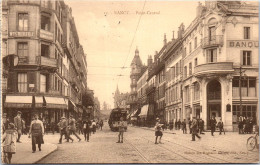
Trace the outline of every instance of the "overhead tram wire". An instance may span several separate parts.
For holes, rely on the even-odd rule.
[[[122,68],[122,69],[125,68],[126,68],[125,66],[126,64],[126,60],[127,62],[130,52],[130,51],[132,47],[136,34],[137,31],[140,23],[141,18],[143,14],[141,14],[138,21],[135,31],[133,38],[131,42],[127,56],[124,62],[124,64]],[[143,13],[145,7],[146,1],[147,0],[145,0],[143,5],[142,12]],[[117,85],[119,82],[120,76],[118,78]],[[121,70],[120,74],[121,75],[122,71],[123,70]]]

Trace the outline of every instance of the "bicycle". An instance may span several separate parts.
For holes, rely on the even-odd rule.
[[[255,147],[258,149],[259,149],[259,136],[257,132],[255,136],[252,136],[247,139],[247,147],[248,151],[252,151]]]

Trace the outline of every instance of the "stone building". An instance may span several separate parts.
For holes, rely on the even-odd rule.
[[[58,122],[62,115],[68,116],[70,114],[77,116],[82,112],[77,106],[81,104],[81,95],[84,91],[87,85],[86,78],[87,67],[85,57],[83,49],[81,50],[73,18],[69,16],[68,8],[62,0],[53,1],[45,0],[34,1],[14,0],[4,1],[2,2],[3,8],[3,31],[4,36],[3,41],[3,50],[2,52],[4,57],[14,56],[18,58],[10,58],[11,60],[16,61],[17,65],[10,65],[5,76],[7,82],[2,94],[3,98],[3,112],[12,120],[18,110],[22,112],[22,116],[25,120],[27,125],[30,123],[32,115],[36,112],[40,113],[40,117],[45,119],[48,122]],[[66,21],[68,16],[71,21],[73,30],[65,29]],[[74,102],[76,108],[70,111],[69,102]],[[70,48],[74,49],[73,53],[69,52]],[[72,37],[74,41],[68,40]],[[84,83],[84,86],[80,82]]]

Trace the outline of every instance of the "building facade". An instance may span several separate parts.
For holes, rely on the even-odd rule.
[[[68,19],[63,19],[69,17],[68,8],[63,1],[51,1],[47,0],[35,1],[9,0],[3,2],[3,25],[4,29],[2,29],[5,35],[3,39],[4,43],[3,56],[8,58],[14,56],[18,58],[10,58],[11,60],[16,61],[17,65],[8,67],[8,73],[5,77],[7,82],[2,94],[3,98],[3,112],[12,120],[18,110],[22,112],[22,116],[28,126],[34,113],[40,113],[40,117],[44,119],[48,122],[58,122],[61,116],[67,116],[71,114],[78,116],[82,113],[81,96],[87,86],[87,79],[86,75],[87,71],[86,58],[83,50],[79,43],[77,32],[65,29],[65,23]],[[72,45],[74,52],[70,55],[65,45]],[[69,38],[69,31],[75,41],[70,43],[66,38]],[[75,102],[75,109],[70,110],[70,102]],[[74,23],[73,18],[70,19]],[[73,83],[75,81],[80,84]],[[74,66],[74,71],[71,70]]]
[[[224,123],[225,130],[236,131],[238,127],[238,121],[240,117],[252,119],[255,125],[259,121],[258,112],[259,107],[258,98],[258,73],[259,75],[258,54],[259,49],[258,26],[258,4],[254,2],[226,1],[206,1],[204,6],[199,2],[196,16],[190,25],[185,30],[183,23],[178,30],[178,38],[168,42],[165,36],[163,48],[155,55],[153,66],[148,72],[147,84],[148,83],[146,93],[149,106],[155,105],[153,116],[162,118],[165,121],[187,120],[194,117],[204,119],[206,128],[209,129],[209,120],[214,116],[218,122],[221,118]]]

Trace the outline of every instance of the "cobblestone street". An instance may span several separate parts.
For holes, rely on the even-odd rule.
[[[103,131],[97,131],[97,133],[90,136],[90,142],[83,141],[78,142],[73,134],[74,143],[69,143],[65,142],[62,144],[57,144],[59,149],[39,162],[37,163],[255,163],[259,161],[258,152],[255,150],[251,152],[247,151],[246,146],[246,140],[250,135],[238,135],[237,133],[227,132],[226,135],[219,135],[216,131],[214,138],[208,133],[202,135],[202,139],[194,142],[191,141],[191,134],[182,134],[182,132],[178,130],[173,130],[174,134],[169,131],[165,131],[162,140],[163,144],[154,145],[154,131],[148,128],[128,127],[123,144],[116,143],[117,139],[117,132],[113,132],[105,125]],[[59,136],[57,134],[53,135],[45,135],[45,141],[49,143],[58,143]],[[79,136],[83,139],[82,135]]]

